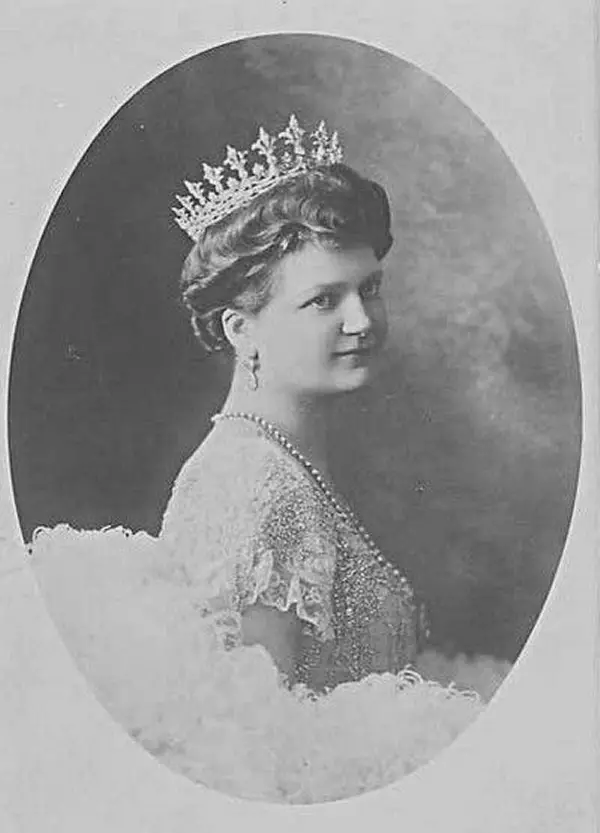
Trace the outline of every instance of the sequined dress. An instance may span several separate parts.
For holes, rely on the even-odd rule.
[[[66,525],[37,531],[30,554],[40,588],[61,634],[102,703],[139,743],[173,770],[201,784],[240,797],[299,804],[344,799],[390,783],[436,756],[481,712],[481,703],[470,693],[439,684],[407,667],[420,647],[418,605],[407,582],[379,557],[348,511],[337,512],[312,473],[254,423],[231,420],[217,425],[183,468],[174,485],[159,537],[120,528],[78,531]],[[242,645],[242,613],[257,600],[281,610],[295,609],[304,631],[295,660],[299,685],[283,684],[270,655],[262,645]],[[431,650],[417,656],[416,671],[429,667],[420,664]]]
[[[337,511],[308,470],[257,425],[241,419],[219,422],[178,474],[164,517],[161,536],[179,561],[188,583],[198,590],[198,607],[213,626],[225,649],[242,645],[241,615],[257,601],[285,612],[294,608],[303,628],[295,663],[297,681],[316,691],[332,688],[342,682],[357,681],[374,672],[397,672],[414,661],[423,639],[423,613],[407,580],[383,558],[376,558],[350,509],[337,494],[337,505],[348,508],[346,512]]]

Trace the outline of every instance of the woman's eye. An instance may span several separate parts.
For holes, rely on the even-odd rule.
[[[330,293],[323,293],[310,300],[307,305],[321,310],[329,310],[334,308],[336,301],[336,299],[334,295]]]

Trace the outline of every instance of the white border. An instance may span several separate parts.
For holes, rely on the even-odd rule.
[[[59,192],[87,145],[120,104],[159,72],[204,48],[243,36],[281,31],[307,31],[355,38],[386,49],[419,66],[455,92],[493,131],[529,187],[553,240],[567,283],[577,329],[584,380],[584,437],[583,462],[573,523],[556,581],[543,614],[515,669],[481,720],[431,764],[388,789],[343,802],[315,807],[291,808],[242,802],[196,787],[165,769],[130,741],[93,698],[57,636],[18,549],[0,544],[0,828],[4,831],[147,833],[219,829],[314,831],[367,829],[375,825],[396,825],[412,833],[446,831],[593,831],[591,794],[594,775],[593,666],[597,598],[594,569],[598,496],[598,294],[595,281],[597,197],[593,0],[405,0],[397,5],[380,0],[362,4],[348,0],[220,0],[213,2],[106,0],[103,5],[28,0],[3,13],[4,64],[1,76],[0,189],[3,206],[2,297],[0,325],[1,391],[5,403],[10,345],[20,297],[37,241]],[[4,439],[0,492],[0,534],[18,540]]]

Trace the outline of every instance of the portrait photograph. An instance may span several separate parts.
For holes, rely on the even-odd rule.
[[[565,563],[585,466],[586,366],[570,286],[545,213],[493,127],[427,67],[356,36],[275,28],[192,49],[128,89],[88,136],[41,221],[14,307],[5,384],[7,471],[18,539],[13,545],[82,685],[142,761],[200,793],[213,792],[248,807],[343,807],[424,776],[491,717],[535,642]],[[565,830],[583,830],[581,812],[565,807]]]

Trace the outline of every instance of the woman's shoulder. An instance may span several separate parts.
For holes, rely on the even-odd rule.
[[[183,465],[173,485],[165,519],[174,513],[179,515],[192,513],[197,520],[208,512],[214,522],[216,517],[226,516],[233,520],[235,516],[250,514],[258,521],[266,514],[283,511],[285,506],[301,503],[318,511],[319,503],[313,484],[299,465],[287,452],[250,425],[233,423],[216,425]]]
[[[245,492],[263,491],[270,486],[300,486],[307,482],[303,472],[287,452],[251,425],[232,423],[216,425],[183,465],[174,483],[181,485],[187,483],[201,483],[207,488],[228,491],[240,488]]]

